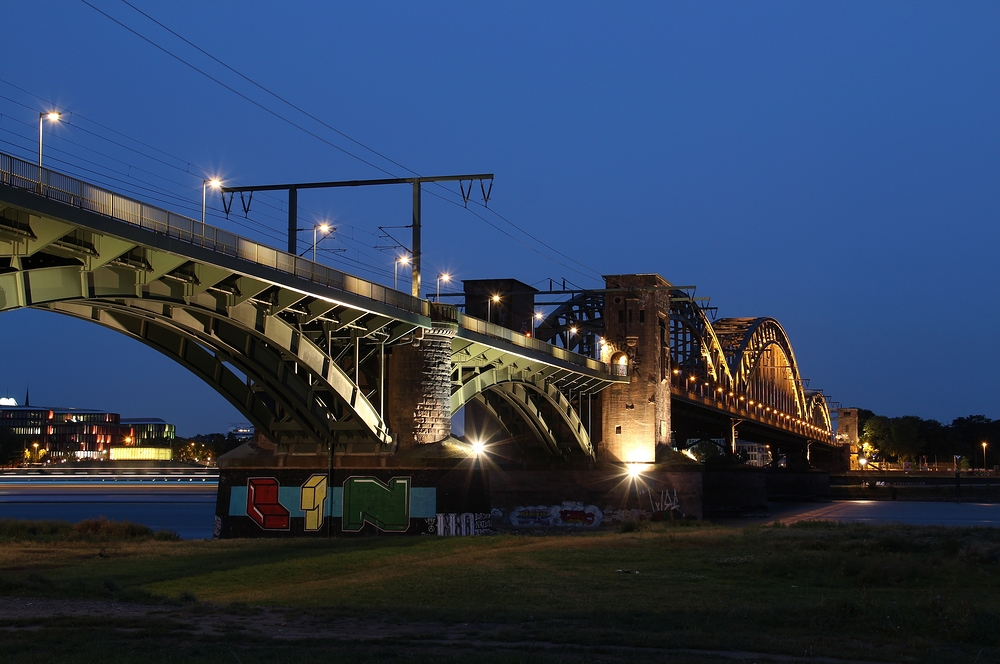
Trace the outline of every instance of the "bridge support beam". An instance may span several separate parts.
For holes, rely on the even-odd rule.
[[[605,325],[605,347],[601,355],[614,366],[627,365],[631,381],[626,384],[614,384],[601,393],[601,417],[603,438],[599,450],[599,460],[633,463],[651,463],[655,461],[657,445],[670,445],[671,427],[669,321],[670,303],[669,292],[670,284],[657,274],[605,276],[607,292],[603,318]]]

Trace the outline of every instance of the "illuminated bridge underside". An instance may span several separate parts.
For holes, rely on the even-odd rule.
[[[453,364],[451,406],[452,414],[456,413],[472,399],[476,399],[510,432],[515,425],[510,416],[524,422],[537,440],[552,454],[567,458],[581,455],[594,459],[594,450],[589,434],[571,400],[573,394],[593,395],[611,383],[606,374],[595,369],[569,368],[533,360],[523,355],[492,348],[466,334],[454,340],[452,359]],[[498,407],[500,403],[506,404],[507,408]]]
[[[89,272],[78,265],[24,270],[0,275],[0,290],[4,297],[0,311],[27,305],[92,321],[135,338],[177,361],[210,384],[245,415],[268,439],[284,444],[300,442],[361,446],[368,452],[382,451],[392,442],[376,409],[348,373],[306,333],[295,328],[279,315],[263,315],[266,308],[247,300],[237,304],[234,297],[206,292],[184,296],[185,283],[163,279],[139,287],[143,297],[136,297],[135,270],[102,267]],[[243,293],[268,290],[269,284],[239,279]],[[391,334],[375,321],[382,339],[389,339]]]
[[[239,409],[263,436],[278,444],[278,453],[324,453],[328,444],[338,454],[391,454],[395,446],[383,417],[385,362],[388,348],[432,327],[428,303],[123,197],[47,170],[40,185],[37,167],[0,154],[0,312],[28,306],[93,322],[128,335],[175,360],[203,379]],[[599,363],[462,315],[453,346],[453,413],[484,389],[514,405],[546,445],[553,445],[553,426],[576,432],[572,447],[592,456],[589,438],[563,390],[595,392],[614,381]]]

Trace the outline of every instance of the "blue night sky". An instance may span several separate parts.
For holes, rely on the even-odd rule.
[[[191,216],[200,214],[201,177],[217,173],[228,183],[255,184],[420,175],[495,172],[490,210],[455,205],[459,194],[430,186],[424,197],[425,287],[444,269],[461,278],[513,277],[539,286],[564,279],[579,287],[601,287],[601,274],[656,272],[676,284],[695,284],[722,316],[774,316],[786,327],[804,376],[843,405],[944,420],[975,413],[1000,418],[996,381],[1000,358],[991,342],[1000,326],[996,251],[1000,235],[1000,4],[954,2],[506,3],[130,2],[221,61],[325,123],[329,128],[276,99],[118,0],[87,0],[95,7],[266,108],[241,98],[77,0],[7,0],[2,7],[4,63],[0,77],[0,151],[32,160],[37,151],[37,113],[58,104],[68,122],[45,127],[45,165]],[[147,347],[92,325],[32,310],[0,315],[0,336],[5,344],[0,390],[20,399],[28,383],[36,404],[110,409],[129,417],[164,417],[183,435],[223,430],[242,416],[197,379]],[[323,260],[346,271],[391,285],[393,256],[377,227],[409,224],[409,188],[399,187],[301,193],[301,226],[329,218],[340,228]],[[258,196],[248,221],[240,212],[226,221],[215,198],[209,222],[281,248],[285,222],[281,198]]]

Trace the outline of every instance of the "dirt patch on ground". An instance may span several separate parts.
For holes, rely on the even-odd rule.
[[[300,640],[327,640],[349,642],[387,642],[428,655],[436,652],[453,656],[462,652],[482,652],[484,648],[494,652],[558,654],[560,661],[590,661],[599,652],[601,661],[609,662],[667,658],[677,662],[723,661],[754,662],[807,662],[829,664],[875,664],[870,662],[819,657],[806,657],[750,652],[652,648],[554,643],[525,638],[534,626],[497,623],[455,623],[384,620],[348,617],[315,617],[301,611],[290,612],[272,608],[248,608],[235,611],[198,604],[181,606],[54,598],[0,597],[0,631],[39,630],[44,620],[71,618],[101,621],[112,620],[119,633],[130,630],[121,623],[134,620],[137,626],[151,620],[168,620],[187,633],[207,637],[244,633],[290,643]]]

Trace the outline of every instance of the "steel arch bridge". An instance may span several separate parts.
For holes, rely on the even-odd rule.
[[[807,389],[807,382],[801,376],[789,338],[778,321],[769,317],[712,319],[696,298],[683,289],[669,288],[670,309],[668,319],[661,327],[661,351],[669,361],[660,364],[670,370],[660,378],[670,381],[671,396],[676,405],[691,406],[797,438],[827,444],[833,444],[831,416],[826,400],[820,391]],[[535,332],[539,339],[591,356],[602,352],[606,292],[588,291],[576,294],[549,314]]]
[[[589,435],[566,393],[597,390],[618,380],[603,363],[414,297],[289,254],[0,153],[0,312],[27,306],[90,321],[129,336],[170,357],[212,386],[245,416],[261,434],[286,454],[390,455],[396,451],[398,437],[387,419],[386,362],[394,347],[414,344],[443,327],[449,329],[451,372],[444,397],[448,417],[473,400],[513,410],[554,454],[594,455]]]

